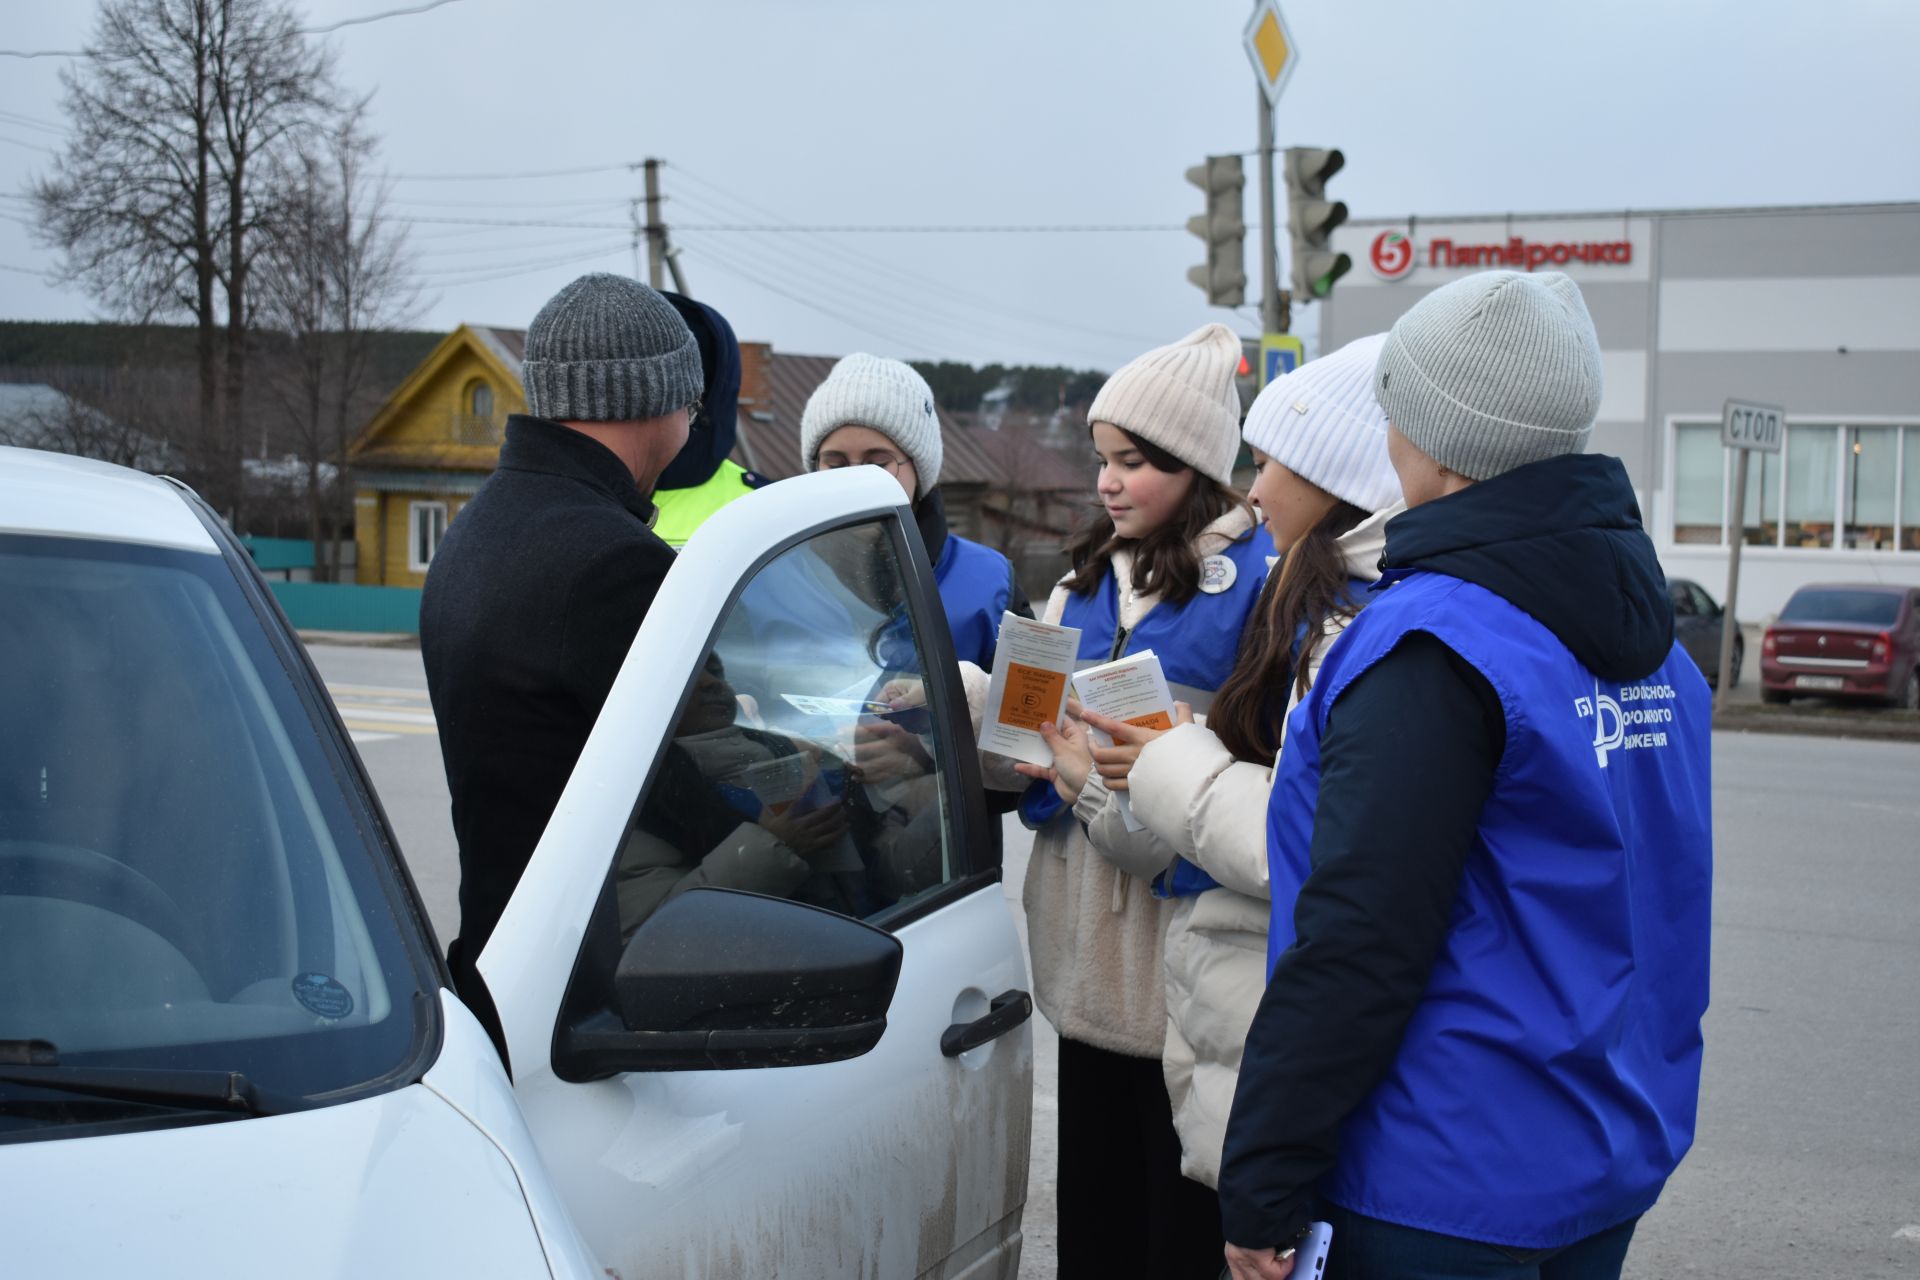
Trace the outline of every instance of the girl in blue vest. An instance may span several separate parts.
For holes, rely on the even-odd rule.
[[[1121,872],[1091,847],[1082,824],[1047,781],[1034,781],[1022,801],[1022,817],[1036,832],[1024,888],[1036,1004],[1060,1033],[1058,1223],[1060,1276],[1215,1277],[1221,1248],[1217,1208],[1208,1189],[1184,1177],[1160,1063],[1167,1025],[1161,950],[1171,905],[1152,894],[1148,882]],[[1069,545],[1073,570],[1056,586],[1042,620],[1081,628],[1079,663],[1086,667],[1151,648],[1178,696],[1203,710],[1232,669],[1242,630],[1260,592],[1272,547],[1243,499],[1228,486],[1239,443],[1236,374],[1241,342],[1216,323],[1135,360],[1110,377],[1088,410],[1102,512]]]
[[[1204,726],[1183,713],[1170,731],[1141,728],[1089,714],[1088,723],[1112,736],[1115,746],[1088,750],[1084,740],[1052,736],[1058,790],[1074,796],[1094,847],[1121,869],[1152,881],[1156,893],[1173,900],[1164,953],[1168,1027],[1163,1065],[1186,1176],[1213,1189],[1219,1182],[1220,1155],[1246,1033],[1266,983],[1265,952],[1270,912],[1265,817],[1285,713],[1305,694],[1338,636],[1364,604],[1384,545],[1385,524],[1405,509],[1387,448],[1387,422],[1372,390],[1372,371],[1386,335],[1363,338],[1268,384],[1250,410],[1243,431],[1257,469],[1250,496],[1284,562],[1270,578],[1241,642],[1235,670],[1219,691]],[[1143,829],[1129,830],[1116,796],[1123,792]]]
[[[1381,587],[1333,648],[1288,728],[1268,813],[1272,974],[1248,1036],[1225,1146],[1220,1195],[1232,1274],[1244,1280],[1284,1280],[1292,1266],[1283,1249],[1316,1216],[1334,1226],[1328,1275],[1587,1280],[1618,1277],[1633,1229],[1693,1140],[1710,928],[1710,699],[1702,676],[1674,641],[1669,595],[1621,462],[1583,453],[1602,399],[1600,346],[1578,289],[1564,274],[1489,272],[1451,283],[1422,300],[1393,326],[1373,376],[1409,511],[1388,526]]]
[[[803,468],[809,471],[863,464],[878,465],[894,476],[910,499],[950,627],[957,659],[992,668],[1002,614],[1007,611],[1031,618],[1031,608],[1006,555],[950,531],[938,485],[943,455],[941,427],[930,388],[918,372],[901,362],[856,352],[839,361],[809,399],[802,416],[800,449]]]

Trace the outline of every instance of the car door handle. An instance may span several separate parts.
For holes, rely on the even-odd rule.
[[[988,1013],[973,1022],[952,1024],[942,1035],[940,1045],[943,1056],[954,1057],[985,1044],[1019,1026],[1031,1016],[1033,1006],[1031,996],[1023,990],[1009,990],[993,999]]]

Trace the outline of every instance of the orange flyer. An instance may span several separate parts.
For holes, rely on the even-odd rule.
[[[1029,666],[1018,662],[1009,662],[1006,679],[998,712],[998,721],[1021,729],[1038,730],[1042,723],[1055,719],[1058,714],[1068,675],[1062,672]]]

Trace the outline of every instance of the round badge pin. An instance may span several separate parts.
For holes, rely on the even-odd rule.
[[[1224,555],[1216,554],[1205,558],[1202,562],[1200,590],[1208,594],[1219,594],[1230,588],[1237,578],[1237,567],[1233,561]]]

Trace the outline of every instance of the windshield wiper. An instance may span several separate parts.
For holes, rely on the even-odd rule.
[[[53,1045],[45,1040],[0,1040],[0,1083],[18,1083],[95,1097],[176,1108],[228,1111],[253,1116],[270,1115],[297,1108],[267,1097],[240,1072],[215,1070],[63,1065]]]

